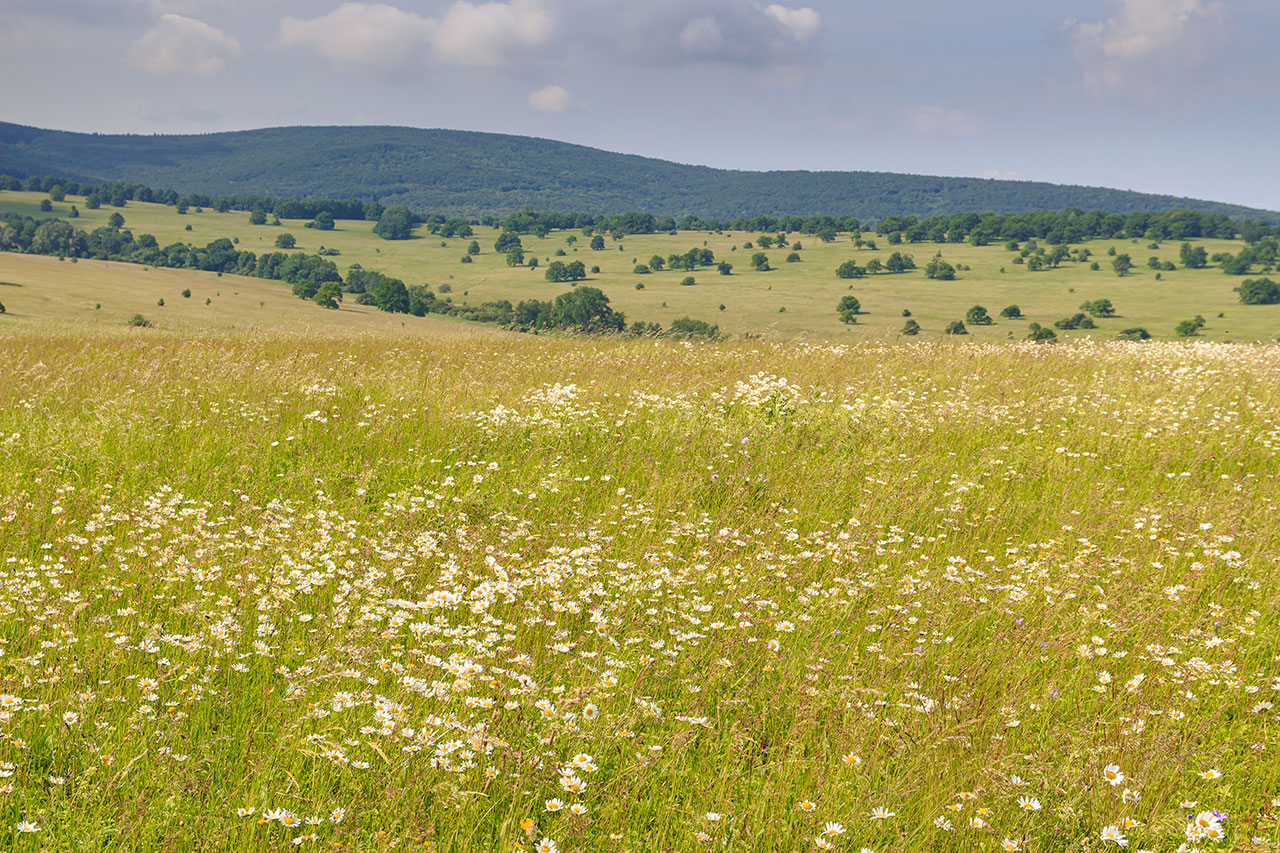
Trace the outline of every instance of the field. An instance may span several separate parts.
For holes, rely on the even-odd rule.
[[[297,238],[299,251],[316,252],[322,245],[342,251],[334,260],[343,272],[353,263],[402,278],[409,284],[427,283],[456,301],[478,304],[493,300],[551,299],[569,286],[545,281],[543,272],[558,250],[601,270],[587,282],[602,289],[629,320],[666,324],[685,315],[707,320],[733,336],[758,335],[768,339],[805,338],[818,341],[889,341],[900,337],[906,309],[921,326],[923,337],[938,339],[949,322],[963,318],[969,307],[981,303],[997,320],[994,326],[969,326],[971,340],[1023,339],[1032,321],[1048,326],[1079,311],[1083,301],[1110,298],[1120,316],[1100,321],[1095,331],[1058,332],[1061,338],[1112,339],[1122,328],[1143,327],[1158,338],[1173,338],[1176,324],[1200,314],[1208,323],[1199,335],[1213,341],[1269,341],[1280,334],[1280,306],[1244,306],[1233,290],[1241,281],[1215,268],[1155,273],[1145,265],[1151,256],[1179,264],[1179,244],[1171,241],[1149,250],[1147,241],[1095,240],[1085,244],[1102,268],[1093,272],[1087,263],[1068,263],[1055,270],[1028,272],[1005,247],[922,243],[890,247],[882,237],[877,250],[856,249],[846,234],[830,245],[802,235],[789,235],[803,244],[798,264],[784,261],[791,249],[768,249],[773,271],[754,272],[746,246],[761,234],[687,232],[629,237],[592,252],[580,232],[553,232],[545,239],[524,235],[526,250],[540,259],[541,269],[509,268],[493,249],[495,229],[475,229],[482,252],[470,266],[459,263],[471,239],[442,240],[419,229],[416,239],[389,242],[372,235],[370,221],[340,221],[335,232],[306,230],[302,221],[286,221],[280,226],[250,226],[247,212],[177,214],[171,207],[132,202],[120,211],[135,233],[154,233],[162,246],[179,241],[202,245],[219,238],[237,238],[241,249],[272,252],[276,236],[285,231]],[[695,286],[681,286],[685,271],[638,275],[632,269],[655,254],[663,256],[704,246],[734,265],[733,276],[721,277],[713,267],[697,270]],[[921,269],[898,275],[878,275],[851,282],[836,279],[833,271],[845,260],[886,259],[893,249],[912,253]],[[125,316],[154,307],[155,298],[128,300],[127,290],[80,300],[66,309],[102,303],[102,310]],[[114,209],[85,210],[82,198],[54,204],[53,215],[64,216],[74,202],[82,212],[75,225],[87,230],[104,225]],[[0,192],[0,210],[39,216],[40,193]],[[952,264],[968,266],[954,282],[925,279],[923,265],[939,251]],[[854,327],[840,322],[834,309],[841,297],[853,293],[865,312]],[[1110,269],[1109,248],[1132,256],[1135,273],[1121,279]],[[2,299],[13,313],[29,313],[25,298],[38,296],[34,288]],[[1211,253],[1240,251],[1240,241],[1196,241]],[[1027,319],[998,320],[1000,309],[1016,303]],[[38,295],[45,300],[61,300],[58,284],[47,280]],[[166,296],[166,311],[153,319],[162,323],[175,299]],[[211,294],[192,286],[201,303]],[[262,284],[288,294],[287,284]],[[251,286],[238,283],[231,289],[245,291]]]
[[[602,851],[892,851],[1275,850],[1280,799],[1280,572],[1276,508],[1280,415],[1280,348],[1235,343],[908,346],[751,342],[704,345],[483,334],[420,338],[411,319],[361,331],[301,326],[282,301],[278,328],[227,315],[201,330],[197,312],[231,302],[227,277],[213,303],[165,297],[185,314],[151,329],[21,322],[0,334],[0,845],[15,851],[475,850]],[[70,275],[127,275],[161,288],[163,273],[31,258]],[[457,289],[516,287],[495,267]],[[797,278],[795,286],[832,300],[834,284]],[[1131,312],[1113,277],[1098,291]],[[380,248],[413,264],[416,243]]]

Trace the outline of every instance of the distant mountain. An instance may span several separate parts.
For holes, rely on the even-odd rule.
[[[212,195],[261,194],[290,198],[354,198],[407,205],[419,211],[462,214],[507,213],[524,208],[609,215],[632,211],[726,219],[764,215],[846,215],[873,222],[890,215],[928,215],[991,211],[1001,213],[1076,207],[1120,213],[1186,209],[1280,222],[1280,213],[1223,203],[1102,188],[1019,181],[938,177],[880,172],[738,171],[686,165],[537,138],[463,131],[370,126],[290,127],[196,135],[103,135],[47,130],[0,122],[0,172],[22,177],[53,174],[81,180],[125,181]]]

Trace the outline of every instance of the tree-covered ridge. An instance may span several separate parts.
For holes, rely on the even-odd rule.
[[[0,123],[0,172],[23,176],[56,174],[79,180],[125,181],[217,196],[260,195],[287,198],[348,198],[447,214],[509,214],[524,208],[570,210],[604,216],[637,209],[723,220],[764,215],[821,215],[854,217],[866,222],[899,215],[923,217],[978,211],[1005,213],[1076,207],[1121,212],[1188,209],[1240,218],[1280,220],[1280,214],[1222,203],[1101,188],[970,178],[953,178],[873,172],[737,171],[691,166],[542,139],[462,131],[385,127],[293,127],[198,135],[127,135],[81,134]]]

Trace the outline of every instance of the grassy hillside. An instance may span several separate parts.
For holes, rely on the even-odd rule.
[[[1280,349],[1225,345],[857,347],[551,339],[516,335],[439,342],[384,333],[6,331],[0,324],[0,732],[0,842],[6,850],[226,851],[332,849],[358,851],[837,850],[894,853],[1142,849],[1168,851],[1206,831],[1228,840],[1197,849],[1274,850],[1280,771],[1274,752],[1280,633],[1280,529],[1275,526]]]
[[[169,206],[131,202],[119,211],[136,234],[153,233],[162,246],[176,241],[204,245],[222,237],[239,239],[239,248],[261,253],[271,251],[280,232],[295,235],[299,251],[315,253],[322,245],[342,252],[333,259],[344,273],[353,262],[401,278],[408,284],[429,283],[441,296],[476,305],[495,300],[553,299],[569,286],[546,281],[543,272],[558,250],[601,270],[586,283],[599,287],[629,319],[663,324],[687,315],[716,323],[728,334],[847,341],[897,339],[909,310],[927,338],[938,339],[946,325],[980,303],[995,317],[1006,305],[1017,304],[1027,319],[969,327],[971,340],[1023,339],[1031,321],[1047,326],[1078,311],[1082,301],[1111,298],[1120,316],[1098,321],[1098,330],[1058,332],[1061,338],[1113,338],[1120,329],[1138,326],[1158,337],[1172,337],[1176,323],[1201,314],[1209,323],[1200,336],[1215,341],[1268,341],[1280,334],[1280,306],[1242,306],[1234,289],[1242,280],[1214,268],[1156,273],[1145,266],[1149,256],[1179,263],[1179,244],[1170,242],[1149,250],[1147,241],[1095,240],[1085,244],[1102,268],[1093,272],[1087,263],[1066,263],[1058,269],[1030,273],[1005,247],[925,243],[857,250],[847,234],[828,244],[801,236],[800,263],[785,262],[792,248],[767,250],[774,271],[754,272],[746,245],[760,234],[687,232],[608,239],[606,251],[591,251],[580,233],[553,231],[544,239],[524,235],[525,248],[540,259],[540,269],[512,268],[492,248],[498,232],[478,226],[475,238],[483,249],[470,265],[459,263],[471,239],[440,240],[421,229],[413,240],[387,241],[374,236],[370,221],[341,221],[333,232],[312,231],[288,219],[280,226],[250,226],[246,212],[178,214]],[[63,306],[48,313],[75,316],[87,305],[102,301],[105,311],[129,316],[163,297],[169,309],[188,286],[199,303],[208,296],[210,274],[117,265],[117,283],[94,285],[86,261],[76,266],[0,253],[0,263],[10,268],[26,264],[58,274],[41,278],[48,299]],[[887,259],[890,249],[911,252],[921,268],[938,251],[952,264],[968,266],[955,281],[926,280],[923,270],[844,281],[833,273],[844,260]],[[214,289],[266,295],[288,307],[288,316],[329,324],[360,315],[362,322],[420,322],[413,318],[369,320],[370,311],[350,299],[336,318],[323,319],[324,311],[288,296],[288,285],[238,278],[235,286]],[[682,286],[686,271],[635,275],[635,264],[704,245],[735,266],[733,275],[723,278],[712,267],[695,271],[695,286]],[[114,208],[87,210],[77,196],[53,205],[52,213],[39,213],[40,193],[0,192],[0,210],[35,216],[65,216],[73,203],[82,211],[75,225],[88,230],[105,225]],[[4,288],[0,298],[14,314],[31,314],[37,288]],[[842,296],[855,294],[864,312],[853,327],[839,322],[835,308]],[[1109,248],[1134,257],[1135,273],[1122,279],[1110,269]],[[1240,241],[1196,241],[1211,253],[1240,251]],[[200,284],[186,284],[185,275],[194,275]],[[60,282],[80,282],[74,292]]]
[[[975,211],[1016,212],[1074,207],[1122,212],[1187,208],[1233,216],[1277,219],[1280,215],[1229,204],[1100,188],[966,178],[949,178],[874,172],[736,171],[684,165],[542,139],[483,133],[391,127],[298,127],[186,136],[81,134],[0,123],[0,171],[22,176],[53,174],[79,179],[124,180],[189,192],[220,194],[260,193],[292,198],[353,198],[404,203],[418,210],[474,214],[512,212],[525,207],[611,215],[631,210],[709,218],[784,214],[854,216],[869,222],[891,215],[928,215]]]

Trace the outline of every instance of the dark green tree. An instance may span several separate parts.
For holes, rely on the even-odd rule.
[[[839,302],[837,308],[837,313],[841,321],[847,324],[853,324],[857,323],[857,315],[861,313],[860,308],[860,302],[854,295],[845,295]]]
[[[864,268],[860,266],[853,260],[849,260],[842,263],[836,270],[836,277],[842,279],[851,279],[860,278],[864,276],[866,272]]]
[[[289,233],[282,233],[277,236],[274,247],[284,249],[292,249],[296,247],[296,241],[293,235]]]
[[[1123,277],[1128,275],[1132,268],[1132,258],[1127,254],[1118,254],[1115,258],[1112,263],[1113,268],[1117,275]]]
[[[1268,278],[1248,279],[1244,281],[1235,289],[1239,296],[1241,303],[1251,305],[1280,304],[1280,285]]]
[[[408,240],[412,235],[414,220],[411,211],[403,205],[393,205],[384,209],[373,229],[373,233],[385,240]],[[407,294],[405,300],[407,313]]]
[[[966,312],[965,322],[974,325],[992,325],[993,321],[986,308],[980,305],[974,305]]]

